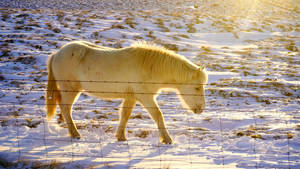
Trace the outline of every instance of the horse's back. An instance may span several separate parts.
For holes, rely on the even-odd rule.
[[[141,74],[138,68],[138,61],[137,56],[134,55],[129,48],[116,49],[112,48],[98,46],[88,42],[76,41],[75,42],[71,42],[63,46],[55,55],[53,61],[53,68],[55,77],[58,79],[74,81],[73,84],[75,86],[80,86],[84,90],[112,90],[122,92],[121,89],[124,90],[130,85],[124,83],[116,84],[100,83],[104,81],[107,82],[111,81],[113,82],[117,82],[140,81]],[[94,81],[90,83],[87,81]]]

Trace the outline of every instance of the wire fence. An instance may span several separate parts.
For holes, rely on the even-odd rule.
[[[164,168],[166,164],[175,163],[182,164],[191,168],[202,166],[206,167],[214,164],[195,158],[195,154],[205,154],[204,150],[195,149],[195,144],[201,144],[201,140],[194,138],[193,133],[200,134],[204,137],[212,137],[217,139],[219,150],[217,150],[215,158],[220,159],[218,165],[224,168],[231,168],[227,161],[226,156],[228,149],[227,143],[244,135],[235,130],[228,130],[223,121],[228,119],[223,117],[224,113],[238,114],[241,113],[248,113],[252,114],[252,125],[253,129],[249,135],[253,140],[252,147],[242,152],[249,155],[253,158],[254,164],[243,164],[251,168],[258,168],[265,167],[260,157],[265,156],[271,156],[269,152],[262,151],[259,145],[264,140],[269,138],[266,132],[262,139],[261,131],[257,130],[261,125],[257,122],[261,118],[256,114],[261,111],[261,107],[248,109],[248,107],[244,109],[228,108],[221,106],[215,108],[211,107],[205,109],[206,112],[216,112],[216,116],[213,120],[217,120],[218,130],[211,130],[195,127],[195,121],[188,118],[184,127],[180,129],[176,126],[166,128],[172,133],[185,133],[187,141],[186,142],[187,159],[169,158],[164,158],[165,150],[173,147],[173,145],[160,144],[159,141],[148,143],[145,139],[145,144],[139,143],[131,143],[132,140],[118,143],[114,142],[107,142],[104,138],[75,140],[70,138],[60,138],[59,133],[55,136],[48,133],[48,125],[56,124],[58,121],[46,121],[44,108],[46,104],[40,101],[34,102],[20,101],[11,101],[0,103],[0,106],[4,109],[23,107],[42,113],[41,114],[31,113],[25,115],[19,114],[15,115],[16,136],[0,142],[7,144],[17,144],[18,160],[20,163],[25,156],[33,156],[36,154],[43,154],[46,160],[50,163],[59,156],[71,160],[71,164],[83,158],[90,158],[101,159],[101,164],[109,168],[109,164],[117,161],[125,166],[129,168],[138,166],[138,161],[149,162],[159,162],[158,168]],[[36,126],[43,125],[43,134],[41,135],[27,137],[20,131],[20,127],[25,126],[29,126],[29,118],[33,119],[39,117],[40,120]],[[283,161],[287,161],[287,168],[292,168],[294,162],[290,155],[294,158],[295,152],[290,150],[290,140],[293,138],[290,131],[280,131],[280,139],[287,139],[287,152],[280,155],[287,156]],[[74,103],[79,106],[83,109],[112,109],[116,110],[130,108],[111,102],[111,105],[106,105],[94,103]],[[36,89],[34,86],[27,90],[22,87],[3,87],[0,91],[3,93],[15,93],[26,92],[44,94],[47,90],[43,88]],[[91,125],[89,121],[77,122],[77,125],[84,126],[88,126],[102,130],[104,135],[116,129],[107,128],[107,124],[103,125],[102,119],[96,119]],[[80,83],[88,83],[134,85],[163,85],[162,83],[148,82],[91,81],[80,81]],[[98,144],[101,152],[95,153],[78,152],[77,146],[81,144],[89,145]],[[68,152],[58,151],[52,151],[53,143],[72,144]],[[189,108],[184,108],[180,106],[159,106],[163,112],[178,111],[189,111]],[[110,155],[105,148],[110,149],[117,149],[122,146],[122,150],[126,149],[127,156]],[[146,156],[136,154],[136,149],[141,149],[145,151],[157,150],[155,158],[150,158]],[[197,94],[187,93],[161,93],[161,95],[176,97],[180,95],[197,96]],[[27,149],[24,147],[29,142],[34,142],[39,145],[41,150]],[[132,125],[130,122],[126,129],[132,132],[133,130],[137,131],[141,129],[141,125]],[[271,96],[265,95],[264,98],[276,100],[291,98],[287,96]],[[26,79],[4,79],[7,81],[23,81],[35,83],[42,83],[47,81],[38,82]],[[219,94],[204,94],[207,99],[211,98],[223,99]],[[290,127],[291,116],[282,120],[289,129]],[[160,128],[157,127],[151,128],[147,125],[147,132],[154,133]],[[202,85],[202,84],[178,83],[179,86],[185,85],[191,87]],[[231,96],[230,99],[236,98],[249,100],[250,96]],[[7,120],[10,116],[2,115],[0,120],[2,120],[2,126],[5,126],[3,119]],[[216,88],[220,87],[216,84],[205,84],[207,87]],[[138,94],[145,95],[154,95],[158,93],[139,92]],[[111,92],[104,92],[110,94],[126,94],[126,92]],[[234,85],[226,84],[221,87],[234,88]],[[84,91],[90,93],[103,93],[103,91]],[[275,109],[266,112],[277,114],[278,110]],[[64,80],[58,82],[69,83],[76,81]],[[82,92],[78,91],[67,90],[59,92]],[[148,107],[138,106],[142,108],[148,109],[156,107]],[[73,105],[73,103],[65,103],[62,105]],[[80,130],[90,130],[86,127],[84,127]],[[299,113],[296,110],[288,113]],[[109,144],[116,146],[107,148]],[[298,84],[291,87],[299,88]],[[171,114],[173,113],[166,113],[166,117]],[[267,85],[270,83],[266,82],[262,85]],[[268,133],[273,140],[273,135]],[[155,138],[159,135],[151,135]],[[258,100],[253,100],[254,104]],[[112,120],[108,117],[107,121]],[[275,117],[269,117],[270,119]]]

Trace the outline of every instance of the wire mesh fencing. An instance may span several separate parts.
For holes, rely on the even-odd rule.
[[[75,163],[93,162],[93,167],[125,167],[132,168],[147,167],[154,168],[183,167],[196,168],[200,167],[209,168],[213,166],[223,168],[239,167],[244,168],[257,168],[274,167],[292,168],[297,165],[299,151],[294,146],[298,130],[295,121],[298,117],[298,110],[284,112],[277,108],[269,109],[269,105],[253,96],[228,95],[225,99],[221,94],[207,91],[205,95],[208,105],[202,115],[196,115],[192,113],[188,109],[181,106],[178,95],[191,95],[191,93],[162,92],[158,97],[158,104],[165,117],[167,127],[175,143],[171,145],[159,143],[158,129],[145,110],[154,107],[143,107],[140,103],[136,106],[126,129],[127,141],[117,142],[114,136],[118,123],[118,111],[127,107],[122,107],[120,100],[103,101],[86,96],[79,98],[78,103],[74,103],[73,114],[77,127],[82,134],[82,138],[78,140],[68,137],[66,123],[58,119],[62,118],[57,116],[56,120],[49,121],[45,120],[45,106],[43,94],[47,91],[43,88],[27,90],[23,88],[14,88],[9,87],[0,89],[2,94],[7,95],[14,93],[19,94],[23,92],[28,92],[34,96],[42,95],[40,100],[17,99],[13,101],[2,102],[0,105],[3,112],[1,116],[1,124],[3,128],[10,128],[6,136],[2,135],[1,146],[10,149],[11,153],[17,156],[17,162],[36,161],[42,161],[48,165],[77,164]],[[292,96],[271,96],[265,95],[261,100],[268,99],[272,102],[279,102]],[[234,88],[230,84],[221,86],[214,84],[206,84],[206,88]],[[82,83],[105,83],[140,84],[137,82],[119,82],[99,81],[87,82]],[[234,102],[217,105],[212,104],[211,100],[225,102],[230,99]],[[286,144],[278,149],[267,145]],[[240,105],[236,107],[229,104],[237,103],[236,99],[240,100]],[[9,81],[14,80],[24,81],[24,79],[5,79]],[[200,84],[179,84],[191,86]],[[279,127],[274,127],[271,123],[276,123]],[[154,93],[138,93],[142,94],[156,94]],[[276,164],[271,164],[272,159]],[[45,83],[45,80],[37,83]],[[153,86],[158,84],[151,82]],[[296,85],[291,87],[300,87]]]

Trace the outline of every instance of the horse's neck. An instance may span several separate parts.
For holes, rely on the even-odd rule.
[[[158,48],[152,48],[148,46],[144,47],[136,47],[128,48],[129,54],[134,54],[139,61],[139,63],[141,70],[145,71],[145,77],[152,77],[152,80],[161,83],[173,84],[174,83],[185,83],[193,78],[196,74],[198,67],[194,64],[181,56],[166,50]],[[149,80],[148,78],[144,80]]]
[[[159,81],[164,84],[162,85],[166,88],[177,88],[185,84],[188,84],[193,83],[193,78],[194,80],[197,76],[197,71],[196,67],[195,69],[191,67],[186,67],[186,65],[185,64],[183,68],[179,68],[175,66],[166,71],[162,72],[160,72],[159,77],[163,77]]]
[[[175,83],[185,83],[192,80],[197,74],[197,67],[195,67],[192,65],[187,65],[190,63],[186,63],[178,62],[179,63],[172,65],[174,66],[169,67],[169,71],[167,75],[168,76],[175,81],[177,82]]]

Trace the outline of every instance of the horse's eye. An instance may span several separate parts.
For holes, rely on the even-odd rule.
[[[195,89],[198,91],[202,90],[201,89],[201,87],[196,87]]]

